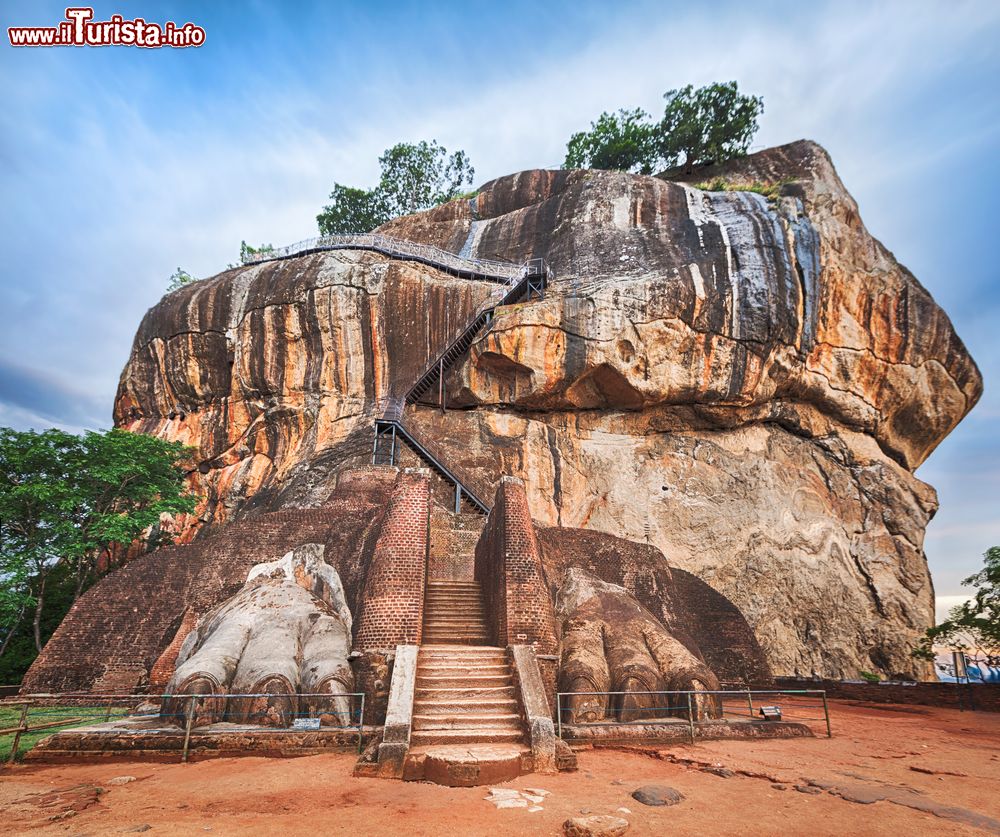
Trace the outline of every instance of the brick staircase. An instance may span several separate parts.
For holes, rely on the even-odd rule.
[[[440,580],[427,582],[425,597],[423,633],[423,645],[462,645],[485,646],[490,644],[491,636],[485,620],[483,598],[479,583],[472,580]]]

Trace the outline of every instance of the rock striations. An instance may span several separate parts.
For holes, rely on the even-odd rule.
[[[935,492],[912,473],[973,406],[981,393],[982,379],[947,317],[921,285],[867,230],[825,151],[810,142],[798,142],[698,173],[699,183],[600,171],[527,171],[490,182],[473,198],[393,221],[382,232],[474,257],[519,261],[543,256],[557,271],[544,299],[503,308],[445,380],[449,412],[436,410],[437,387],[407,420],[461,473],[490,488],[506,473],[524,479],[530,510],[539,526],[591,529],[654,547],[674,566],[699,578],[742,610],[775,674],[853,676],[863,669],[916,674],[909,649],[932,617],[933,592],[922,547],[925,526],[937,508]],[[342,470],[367,463],[380,402],[404,390],[490,293],[493,286],[371,252],[342,250],[304,255],[226,271],[165,296],[144,318],[122,377],[114,411],[116,425],[185,442],[194,448],[190,482],[205,497],[197,516],[180,524],[186,540],[228,521],[327,501]],[[767,195],[738,187],[773,184]],[[408,449],[401,464],[420,464]]]

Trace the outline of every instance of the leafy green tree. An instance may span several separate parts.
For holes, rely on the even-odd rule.
[[[52,429],[40,433],[0,428],[0,566],[5,594],[0,600],[0,625],[7,637],[31,609],[36,650],[42,650],[41,627],[49,579],[57,567],[71,579],[74,599],[99,573],[112,567],[114,555],[135,542],[161,538],[158,524],[162,514],[192,513],[195,498],[185,491],[184,445],[118,429],[79,436]]]
[[[629,171],[642,174],[652,174],[659,159],[657,125],[648,122],[651,116],[641,109],[629,111],[622,109],[616,114],[602,113],[596,122],[592,122],[590,131],[573,134],[567,146],[564,168],[582,168]]]
[[[660,153],[666,166],[671,167],[683,164],[689,173],[696,164],[718,163],[746,154],[758,127],[757,118],[763,111],[763,98],[739,94],[736,80],[725,83],[715,83],[695,90],[692,85],[665,93],[666,109],[658,129]]]
[[[170,276],[170,280],[167,289],[169,293],[198,280],[180,267],[177,267],[176,271]]]
[[[396,217],[426,209],[459,197],[463,186],[472,182],[474,170],[465,152],[460,150],[451,154],[435,141],[415,143],[400,143],[386,150],[379,158],[381,173],[379,183],[374,189],[366,190],[335,183],[328,204],[316,217],[322,235],[366,233]]]
[[[347,234],[361,234],[369,232],[389,220],[389,214],[384,196],[379,189],[367,190],[344,186],[336,182],[329,198],[331,203],[324,207],[322,213],[317,216],[320,231],[322,235]]]
[[[665,93],[666,107],[662,118],[658,123],[642,110],[619,110],[617,114],[602,113],[589,131],[573,134],[567,146],[564,168],[593,168],[622,170],[645,174],[683,164],[689,173],[696,164],[721,162],[746,153],[758,127],[757,118],[763,111],[763,98],[739,94],[736,81],[694,89],[692,85]]]
[[[264,255],[275,252],[272,244],[261,244],[257,248],[247,244],[246,240],[241,240],[239,255],[239,260],[237,264],[228,264],[226,269],[232,269],[249,263],[253,257],[259,254]]]
[[[15,625],[33,608],[35,641],[38,651],[41,646],[40,623],[49,574],[76,538],[70,516],[75,504],[73,483],[81,446],[79,437],[54,429],[40,433],[16,431],[3,427],[0,431],[0,572],[5,593],[1,603],[0,620],[8,637]]]
[[[384,195],[391,218],[416,212],[452,200],[461,192],[463,184],[471,184],[474,176],[474,170],[465,151],[459,150],[448,156],[447,150],[435,141],[422,141],[416,144],[400,143],[385,151],[379,158],[381,173],[379,189]]]
[[[934,646],[943,646],[964,651],[971,662],[992,667],[1000,667],[1000,547],[996,546],[988,549],[984,555],[984,568],[963,580],[962,584],[975,590],[973,597],[968,601],[951,609],[945,621],[927,630],[918,647],[913,653],[915,657],[927,660],[934,660]]]

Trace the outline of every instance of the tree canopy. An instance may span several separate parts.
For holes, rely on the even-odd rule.
[[[59,577],[72,587],[74,599],[99,573],[110,568],[115,548],[123,549],[137,541],[156,546],[164,539],[159,526],[161,515],[193,512],[195,499],[185,491],[185,468],[180,464],[187,451],[181,444],[118,429],[78,436],[55,429],[38,432],[0,428],[0,578],[3,582],[0,598],[0,633],[6,642],[30,609],[33,613],[34,642],[38,651],[42,644],[40,628],[48,584],[57,568]]]
[[[592,122],[590,131],[573,134],[568,143],[564,168],[590,168],[629,171],[644,174],[652,174],[659,155],[656,125],[647,121],[652,117],[640,108],[630,111],[622,109],[616,114],[602,113],[596,122]]]
[[[963,586],[974,588],[975,592],[970,600],[951,609],[945,621],[927,630],[914,654],[918,658],[934,660],[936,645],[964,651],[971,662],[991,667],[1000,667],[1000,546],[994,546],[984,552],[984,569],[962,580]]]
[[[171,292],[198,280],[189,273],[178,266],[175,272],[169,278],[169,283],[167,288],[167,292]]]
[[[690,172],[695,165],[721,162],[745,154],[758,128],[757,118],[763,111],[763,98],[739,94],[737,81],[712,84],[696,89],[691,85],[664,93],[666,103],[663,117],[657,123],[641,109],[619,110],[617,114],[602,113],[588,131],[575,134],[569,139],[564,168],[594,168],[622,170],[645,174],[682,165]]]
[[[400,143],[386,150],[379,158],[381,174],[378,186],[368,190],[335,183],[329,198],[331,202],[316,217],[322,235],[366,233],[396,217],[426,209],[453,199],[461,193],[463,186],[472,183],[474,170],[465,152],[460,150],[451,154],[435,141],[414,143]]]

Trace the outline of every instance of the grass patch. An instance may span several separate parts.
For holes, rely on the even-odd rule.
[[[793,181],[789,178],[771,182],[755,181],[749,183],[730,183],[720,176],[710,181],[695,184],[694,188],[704,191],[718,192],[723,191],[748,191],[760,194],[773,203],[780,197],[781,187]]]
[[[51,724],[60,724],[43,729],[23,733],[20,739],[16,758],[20,759],[42,739],[60,730],[80,727],[103,722],[108,714],[107,706],[88,705],[88,706],[31,706],[26,717],[26,725],[30,727]],[[21,718],[22,706],[0,706],[0,730],[18,727]],[[5,762],[9,759],[15,735],[13,732],[0,736],[0,762]],[[111,717],[121,717],[129,714],[124,707],[112,707]]]

